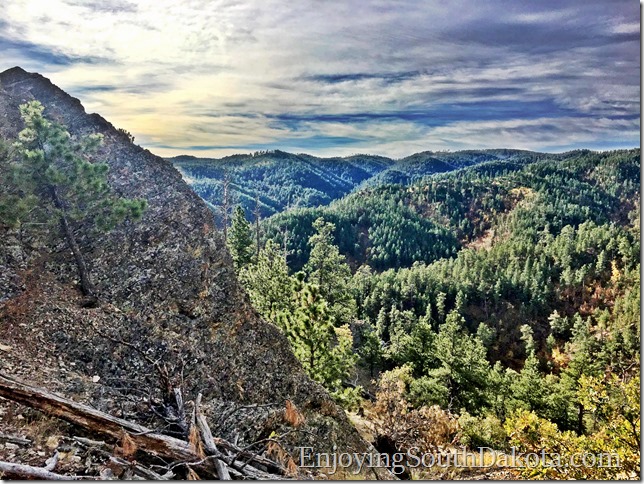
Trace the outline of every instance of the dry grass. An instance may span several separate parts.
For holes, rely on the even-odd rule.
[[[284,417],[286,422],[295,428],[299,427],[305,422],[305,418],[299,411],[293,402],[289,400],[286,400]]]
[[[4,423],[17,427],[25,435],[34,442],[35,445],[41,445],[46,448],[55,449],[59,442],[61,437],[67,433],[69,425],[55,418],[45,415],[40,412],[13,404],[13,415],[8,418],[3,419]]]

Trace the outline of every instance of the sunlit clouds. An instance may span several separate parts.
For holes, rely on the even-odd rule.
[[[167,1],[7,0],[0,5],[0,70],[16,65],[42,74],[82,101],[88,111],[100,113],[118,127],[130,130],[140,144],[160,155],[192,154],[210,156],[275,148],[318,155],[379,154],[397,157],[424,150],[496,147],[559,151],[582,147],[605,149],[639,146],[639,5],[631,0],[515,2],[329,1]]]

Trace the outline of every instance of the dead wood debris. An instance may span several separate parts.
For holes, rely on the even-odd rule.
[[[70,476],[58,474],[52,472],[43,467],[36,467],[28,465],[18,464],[0,461],[0,477],[10,477],[16,479],[43,480],[77,480],[81,478],[75,476]],[[92,479],[92,477],[83,477],[83,479]]]
[[[104,463],[99,475],[70,476],[52,472],[58,463],[58,453],[48,460],[44,467],[36,467],[0,461],[0,476],[28,479],[141,479],[164,480],[175,478],[207,479],[280,480],[297,477],[291,468],[266,457],[241,448],[223,439],[213,437],[210,427],[200,408],[201,394],[194,401],[190,429],[186,440],[162,434],[133,422],[110,415],[93,408],[20,381],[0,373],[0,397],[19,403],[70,423],[92,438],[76,436],[68,439],[71,444]],[[174,392],[180,417],[186,415],[181,394],[178,389]]]
[[[21,437],[0,433],[0,441],[2,441],[18,445],[24,446],[28,446],[32,444],[32,441],[28,439]]]

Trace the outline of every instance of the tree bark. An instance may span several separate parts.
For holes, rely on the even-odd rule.
[[[50,188],[51,196],[55,207],[60,211],[59,219],[61,227],[66,241],[73,254],[80,278],[82,293],[86,296],[94,298],[97,297],[95,288],[91,280],[91,277],[84,258],[76,240],[75,236],[66,214],[66,208],[58,193],[57,188],[53,184]]]
[[[202,441],[204,445],[204,450],[206,455],[215,456],[220,454],[214,442],[211,431],[204,416],[202,415],[199,407],[201,399],[201,395],[200,393],[195,401],[195,423],[199,432]],[[219,458],[213,457],[214,465],[216,469],[218,478],[221,480],[231,480],[230,474],[225,464],[219,459]]]
[[[210,476],[219,471],[213,464],[217,460],[225,462],[228,457],[217,448],[218,446],[227,450],[236,448],[233,444],[213,437],[206,432],[201,433],[213,444],[205,449],[209,458],[203,459],[192,450],[188,442],[169,436],[156,433],[152,430],[140,425],[105,413],[83,404],[68,399],[0,374],[0,396],[13,401],[41,411],[45,414],[59,418],[94,433],[109,437],[115,441],[121,441],[125,432],[140,453],[171,461],[184,463],[189,467]],[[237,463],[230,467],[247,478],[258,479],[284,479],[286,472],[280,465],[263,457],[242,451],[242,455],[248,463]],[[273,473],[262,471],[252,464],[269,467]],[[202,426],[206,428],[205,419],[199,419]],[[219,477],[227,475],[222,472]]]
[[[51,472],[43,468],[35,467],[31,466],[0,461],[0,478],[9,477],[21,479],[52,480],[71,480],[86,479],[86,477],[82,477],[62,475]]]

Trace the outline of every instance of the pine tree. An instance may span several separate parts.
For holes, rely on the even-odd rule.
[[[274,324],[278,324],[278,314],[292,312],[294,311],[293,294],[295,287],[295,283],[288,273],[288,267],[279,246],[270,239],[261,251],[254,264],[250,264],[241,269],[239,278],[249,295],[253,305],[263,317]]]
[[[511,388],[513,402],[510,406],[514,409],[518,408],[528,410],[532,410],[544,416],[546,409],[546,394],[544,391],[545,383],[539,371],[539,362],[537,358],[535,344],[532,330],[528,325],[524,325],[520,328],[522,336],[521,339],[525,342],[526,358],[525,362],[521,372],[516,377],[512,379]]]
[[[382,341],[380,340],[374,327],[369,325],[363,334],[363,340],[359,350],[359,354],[363,361],[369,369],[370,377],[374,377],[376,368],[380,365],[384,358],[385,354]]]
[[[224,173],[224,177],[222,181],[222,199],[221,204],[219,208],[221,215],[223,230],[224,238],[227,242],[228,236],[228,231],[229,221],[231,206],[231,187],[230,189],[231,180],[229,172],[226,170]]]
[[[295,354],[302,363],[303,367],[312,378],[322,382],[323,366],[329,348],[333,332],[333,327],[328,314],[326,301],[322,298],[318,288],[309,284],[301,284],[297,296],[297,308],[293,315],[285,314],[281,316],[287,320],[281,325],[287,328],[287,333],[292,344]]]
[[[348,324],[335,328],[328,312],[328,305],[322,297],[317,286],[304,282],[304,273],[298,273],[295,278],[297,288],[294,295],[295,311],[282,312],[278,317],[278,325],[284,329],[295,354],[310,377],[324,385],[334,398],[346,406],[352,406],[358,397],[361,389],[344,389],[343,384],[348,378],[353,370],[358,357],[353,351],[353,339]]]
[[[464,318],[455,311],[451,311],[447,316],[445,323],[440,326],[439,332],[434,341],[434,357],[439,361],[439,367],[430,371],[428,375],[437,387],[443,386],[447,397],[448,407],[457,409],[464,408],[469,412],[477,415],[486,404],[490,370],[489,364],[486,358],[486,349],[482,342],[474,336],[467,334],[464,328],[465,322]]]
[[[255,250],[255,254],[258,258],[261,247],[260,240],[261,242],[261,236],[260,225],[261,217],[260,202],[259,195],[256,195],[255,200],[255,207],[253,211],[255,228],[256,245]]]
[[[227,243],[230,251],[237,271],[239,271],[251,262],[253,255],[253,241],[250,224],[246,219],[244,211],[242,207],[238,205],[235,209],[233,214],[231,227],[228,233],[228,238]]]
[[[434,342],[436,335],[433,330],[430,323],[425,319],[417,322],[409,333],[396,337],[392,334],[392,343],[390,349],[390,354],[392,359],[401,363],[408,363],[413,370],[415,376],[419,377],[426,373],[435,365],[436,361],[434,355]]]
[[[445,323],[446,307],[446,294],[443,292],[439,292],[436,297],[436,305],[439,319],[439,323]]]
[[[9,145],[0,138],[0,227],[4,226],[8,228],[16,229],[20,227],[22,221],[26,219],[29,213],[37,204],[37,197],[23,193],[17,185],[13,181],[14,170],[10,162],[11,154]]]
[[[573,319],[573,339],[566,344],[566,350],[569,356],[570,360],[562,373],[557,390],[559,394],[569,396],[568,405],[575,405],[575,429],[579,434],[583,433],[584,426],[583,421],[585,410],[582,402],[575,398],[582,376],[586,375],[599,376],[602,372],[598,356],[599,348],[599,343],[592,333],[589,321],[583,319],[580,315],[576,314]]]
[[[355,314],[355,305],[349,289],[349,285],[351,278],[351,271],[343,256],[339,252],[338,247],[333,244],[333,232],[336,226],[332,223],[325,222],[323,218],[318,218],[313,225],[316,233],[310,237],[309,242],[311,249],[309,260],[303,269],[307,273],[309,282],[318,286],[321,296],[328,304],[328,312],[338,325],[348,323]]]
[[[113,195],[107,182],[108,165],[104,163],[91,163],[89,157],[103,141],[99,133],[75,140],[63,125],[46,119],[43,114],[45,108],[36,100],[20,106],[20,111],[25,127],[19,134],[19,140],[16,145],[17,159],[14,165],[14,181],[25,198],[32,199],[36,205],[28,214],[35,216],[39,215],[56,221],[67,244],[73,254],[79,275],[83,294],[95,301],[98,295],[91,279],[91,273],[77,240],[76,231],[80,229],[86,230],[93,228],[106,231],[127,217],[134,219],[140,218],[146,206],[145,200],[120,198]]]

